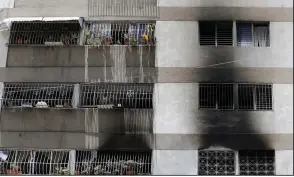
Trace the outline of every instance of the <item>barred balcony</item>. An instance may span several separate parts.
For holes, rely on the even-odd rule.
[[[145,17],[157,18],[159,13],[158,14],[157,0],[88,0],[88,12],[89,17],[113,16],[126,17]]]
[[[126,151],[110,151],[106,152],[93,150],[94,151],[86,150],[53,150],[35,149],[31,150],[27,149],[1,149],[0,154],[0,174],[3,175],[75,175],[151,175],[151,160],[152,152],[138,152],[134,151],[130,152]]]

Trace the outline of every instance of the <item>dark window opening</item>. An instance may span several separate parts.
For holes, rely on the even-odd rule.
[[[272,85],[266,84],[239,84],[238,87],[238,101],[239,109],[244,110],[272,110]]]
[[[151,175],[151,160],[152,152],[125,152],[103,151],[77,151],[76,156],[76,174],[85,175]]]
[[[54,45],[77,45],[79,40],[80,32],[81,27],[78,21],[51,22],[33,21],[35,22],[13,22],[11,28],[9,44],[34,44],[39,45],[37,44],[45,45],[43,44]]]
[[[153,105],[152,106],[153,96],[153,84],[81,84],[81,100],[80,98],[81,103],[80,106],[83,107],[97,107],[97,106],[101,108],[105,107],[112,108],[135,108],[148,109],[152,109]]]
[[[223,110],[230,109],[234,109],[233,87],[233,84],[200,84],[199,87],[200,109],[218,109]]]
[[[70,84],[50,84],[20,83],[5,83],[4,89],[3,102],[3,107],[28,107],[33,108],[31,107],[42,108],[67,108],[72,107],[72,99],[74,86]]]
[[[199,22],[200,45],[203,46],[232,46],[233,44],[233,22]]]
[[[235,175],[235,152],[233,151],[224,151],[226,150],[220,151],[222,150],[217,151],[205,150],[202,150],[198,151],[198,175]]]
[[[275,151],[273,150],[242,150],[240,151],[239,152],[239,167],[240,175],[271,175],[269,176],[275,175]]]

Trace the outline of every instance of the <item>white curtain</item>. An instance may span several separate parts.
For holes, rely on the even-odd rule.
[[[257,26],[259,27],[254,27],[254,32],[253,36],[254,40],[254,46],[257,47],[268,47],[269,45],[269,28],[265,26]]]

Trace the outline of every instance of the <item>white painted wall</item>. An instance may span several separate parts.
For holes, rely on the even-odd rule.
[[[158,1],[159,6],[178,7],[293,7],[293,1],[291,0],[241,0],[179,0],[158,0],[159,2]]]
[[[0,67],[6,67],[7,56],[8,48],[6,45],[8,43],[9,37],[9,31],[0,31],[0,55],[1,53],[0,58]]]
[[[280,150],[275,152],[276,162],[276,175],[293,175],[293,150]]]
[[[244,119],[248,120],[249,125],[255,129],[255,133],[267,134],[278,133],[288,133],[293,134],[293,99],[288,99],[293,97],[293,84],[277,84],[273,85],[274,101],[273,99],[274,107],[274,111],[221,111],[223,112],[215,111],[210,111],[208,118],[205,111],[198,109],[198,103],[199,99],[198,94],[198,83],[155,83],[155,99],[156,99],[154,111],[154,133],[161,133],[184,134],[201,134],[205,133],[205,127],[212,127],[217,125],[208,125],[205,120],[214,120],[218,126],[226,128],[228,125],[233,133],[248,133],[242,126]]]
[[[14,6],[15,0],[1,0],[0,3],[0,9],[3,8],[14,8]]]
[[[221,46],[217,47],[211,46],[200,46],[199,41],[199,29],[197,21],[157,21],[156,31],[157,43],[157,52],[156,61],[157,67],[199,67],[227,62],[234,62],[230,64],[221,65],[221,67],[293,67],[293,22],[270,22],[270,31],[271,47],[267,48],[243,47]]]
[[[197,150],[154,150],[152,156],[153,156],[152,167],[153,165],[152,171],[152,175],[197,175],[197,163],[198,159]]]

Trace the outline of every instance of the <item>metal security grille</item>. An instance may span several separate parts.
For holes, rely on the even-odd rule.
[[[250,151],[242,150],[244,151],[239,151],[239,167],[240,175],[269,175],[267,176],[275,175],[275,151],[271,150],[260,150]]]
[[[61,84],[29,83],[6,83],[4,84],[3,107],[19,107],[28,108],[26,107],[33,108],[31,107],[40,108],[67,108],[72,107],[72,101],[73,91],[74,87],[73,84]]]
[[[245,23],[241,22],[243,23],[237,23],[237,45],[240,46],[245,46],[264,47],[268,47],[270,46],[269,29],[269,23]]]
[[[0,164],[1,172],[0,174],[17,175],[25,174],[26,175],[64,175],[69,174],[68,168],[69,162],[69,151],[62,151],[40,150],[2,150],[0,153]]]
[[[204,45],[221,46],[232,46],[233,44],[233,22],[199,22],[200,40],[200,45]]]
[[[197,152],[199,157],[198,160],[198,175],[235,175],[235,152],[233,151],[217,151],[205,150],[201,150]]]
[[[104,83],[97,83],[93,84],[81,84],[80,95],[80,107],[87,107],[110,108],[135,108],[152,109],[153,105],[152,106],[153,96],[153,84],[130,84],[124,83],[120,84]]]
[[[152,152],[110,152],[88,151],[77,151],[76,156],[76,174],[85,175],[151,175],[151,160]]]
[[[230,110],[234,109],[234,99],[233,88],[233,84],[199,84],[199,105],[200,109],[207,109],[226,110]]]
[[[100,23],[96,22],[89,23],[89,22],[85,24],[85,45],[120,45],[143,46],[155,46],[155,24],[151,23]]]
[[[97,16],[113,16],[128,17],[132,16],[133,17],[154,17],[154,18],[158,16],[157,0],[88,0],[89,8],[89,15],[90,17]]]
[[[18,44],[22,45],[24,44],[47,45],[77,45],[78,43],[80,32],[80,26],[79,21],[56,21],[52,22],[48,21],[45,22],[41,21],[32,21],[28,22],[13,22],[11,28],[9,44]]]
[[[239,109],[244,110],[272,110],[272,85],[270,84],[238,84],[238,102]]]

